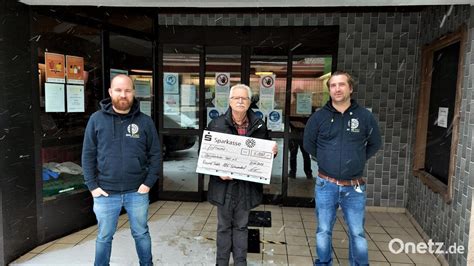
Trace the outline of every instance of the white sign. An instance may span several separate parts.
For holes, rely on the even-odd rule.
[[[220,113],[224,113],[229,107],[229,94],[228,92],[226,93],[216,93],[215,98],[215,107],[218,109]]]
[[[216,93],[221,92],[228,91],[230,87],[230,73],[216,73],[215,76],[215,91]]]
[[[438,118],[438,123],[437,123],[439,127],[442,127],[447,128],[448,124],[448,115],[449,109],[446,107],[439,107]]]
[[[82,85],[72,85],[68,84],[67,87],[67,112],[83,112],[85,111],[84,102],[84,86]]]
[[[266,184],[270,184],[273,161],[273,157],[272,149],[276,142],[274,141],[252,138],[236,135],[220,133],[206,130],[203,135],[196,172],[206,174],[220,176],[229,176],[236,179]]]
[[[274,109],[275,98],[274,100],[275,90],[275,75],[264,75],[260,77],[260,81],[259,82],[260,86],[259,109],[266,115],[268,115],[270,111]]]
[[[275,75],[264,75],[260,77],[260,89],[264,88],[267,89],[275,89]]]
[[[140,104],[140,111],[145,114],[151,117],[151,109],[152,109],[151,105],[151,101],[141,101],[139,102]]]
[[[180,98],[179,94],[165,94],[164,97],[164,114],[178,114],[180,111],[180,106],[179,102]]]
[[[277,109],[272,111],[268,114],[267,127],[269,130],[276,131],[281,131],[283,130],[282,115],[282,111],[281,109]]]
[[[179,92],[179,74],[177,73],[163,73],[163,77],[164,91],[165,94],[170,94],[170,93],[174,94],[178,94]]]
[[[196,87],[195,85],[187,84],[182,84],[181,87],[181,105],[190,106],[195,106],[196,104]]]
[[[135,92],[135,96],[138,97],[150,97],[151,95],[151,85],[150,80],[144,80],[136,79],[134,80]]]
[[[297,93],[296,96],[296,114],[311,114],[312,108],[312,94],[310,93]]]
[[[65,98],[64,84],[49,83],[45,83],[45,112],[65,112],[65,105],[64,96]]]

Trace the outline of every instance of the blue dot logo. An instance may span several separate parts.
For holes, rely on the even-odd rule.
[[[255,113],[259,119],[263,119],[264,117],[263,113],[260,111],[255,111]]]
[[[271,113],[270,111],[269,118],[271,122],[276,122],[280,120],[280,116],[279,112],[273,111]]]
[[[218,117],[219,116],[219,112],[216,110],[211,110],[209,113],[209,117],[212,119],[214,119]]]
[[[168,75],[166,78],[166,83],[169,85],[174,85],[176,82],[176,77],[173,75]]]

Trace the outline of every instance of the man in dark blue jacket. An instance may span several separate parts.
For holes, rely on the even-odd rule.
[[[110,97],[101,101],[101,109],[91,116],[87,125],[84,138],[82,157],[82,164],[85,182],[93,197],[94,203],[93,209],[98,221],[98,231],[96,243],[95,265],[109,265],[111,251],[112,239],[116,229],[119,215],[122,207],[127,211],[131,230],[135,243],[140,265],[152,265],[151,240],[148,229],[147,220],[149,201],[148,193],[157,180],[161,162],[161,151],[157,132],[151,117],[140,112],[138,101],[134,99],[135,90],[131,78],[125,75],[119,75],[113,78],[109,92]]]
[[[304,132],[304,149],[310,154],[317,159],[319,170],[315,190],[316,214],[318,221],[318,226],[316,235],[317,241],[316,251],[319,256],[314,265],[332,265],[332,232],[336,217],[336,211],[340,205],[344,214],[344,218],[349,228],[349,260],[351,265],[368,265],[368,249],[364,231],[366,192],[366,185],[362,176],[366,161],[375,154],[381,145],[381,138],[378,125],[372,113],[359,105],[351,98],[354,82],[350,74],[342,71],[336,71],[328,81],[328,85],[331,98],[323,108],[313,114],[309,119]]]
[[[233,254],[234,265],[238,266],[247,265],[248,221],[250,210],[261,203],[263,195],[263,184],[241,180],[235,180],[228,176],[211,176],[209,181],[208,192],[208,201],[212,204],[217,206],[217,236],[216,265],[229,265],[230,253]],[[250,100],[252,96],[252,91],[247,85],[237,84],[231,88],[229,94],[230,106],[226,113],[213,120],[208,126],[208,130],[224,133],[264,139],[269,139],[268,131],[264,122],[250,109]],[[275,143],[272,152],[277,155],[278,148]]]

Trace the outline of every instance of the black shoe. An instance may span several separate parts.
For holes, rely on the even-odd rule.
[[[312,172],[306,172],[308,173],[304,173],[306,174],[306,178],[309,179],[313,179]]]
[[[288,175],[289,178],[296,178],[296,173],[292,172],[291,171]]]

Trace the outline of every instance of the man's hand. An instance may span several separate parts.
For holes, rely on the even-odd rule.
[[[278,151],[278,147],[276,143],[275,142],[272,148],[272,151],[274,155],[277,155]]]
[[[150,191],[150,187],[147,186],[143,184],[141,184],[137,192],[141,194],[144,194],[149,192]]]
[[[221,176],[219,177],[223,180],[233,180],[233,178],[229,176]]]
[[[108,197],[108,193],[107,193],[99,187],[91,191],[91,193],[94,198],[98,197],[102,195],[103,196]]]

